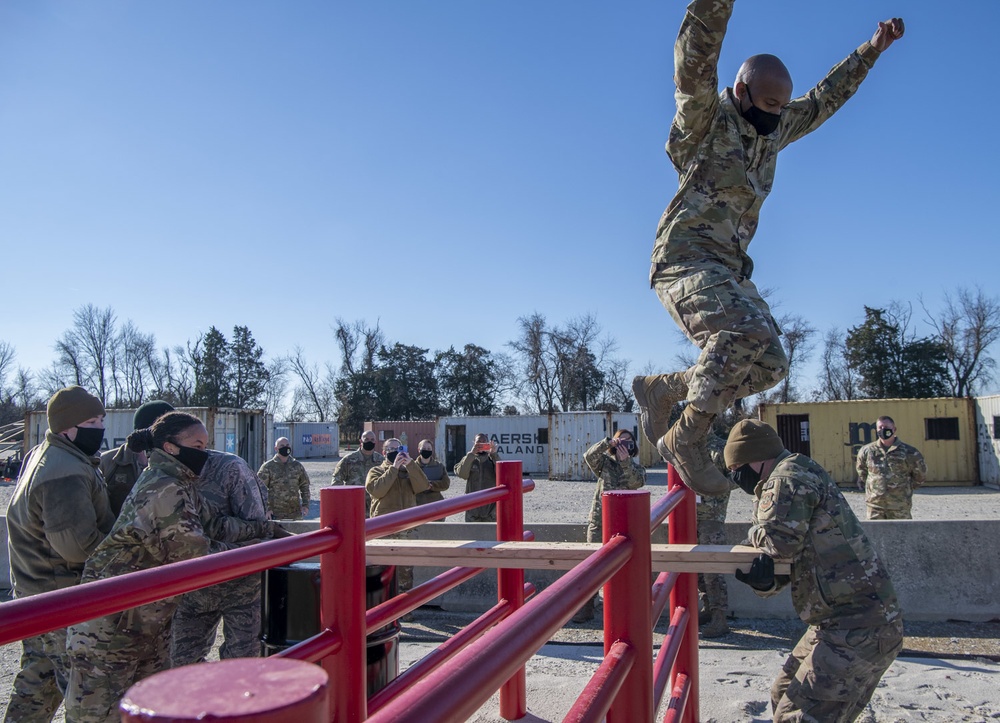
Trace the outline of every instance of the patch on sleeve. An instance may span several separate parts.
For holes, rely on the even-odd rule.
[[[770,511],[774,507],[775,501],[775,494],[773,490],[768,490],[762,494],[758,508],[760,512],[765,513]]]

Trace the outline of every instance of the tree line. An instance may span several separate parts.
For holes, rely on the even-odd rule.
[[[337,319],[331,328],[340,359],[316,363],[301,348],[268,357],[247,326],[235,326],[229,336],[214,326],[183,345],[159,347],[153,334],[141,332],[131,320],[120,321],[113,310],[89,304],[74,310],[70,327],[53,343],[54,357],[49,367],[35,371],[16,365],[16,347],[0,340],[0,423],[23,419],[28,410],[43,409],[47,398],[59,388],[78,383],[99,396],[108,408],[133,408],[151,399],[164,399],[177,406],[216,406],[263,409],[289,421],[337,421],[344,429],[360,429],[367,419],[422,419],[444,415],[467,416],[587,410],[634,411],[630,378],[639,371],[618,354],[617,343],[590,314],[555,325],[539,312],[518,319],[518,335],[497,352],[471,343],[438,351],[387,339],[378,323]],[[807,387],[802,372],[819,342],[817,331],[802,317],[789,313],[778,318],[790,372],[779,386],[759,396],[757,401],[780,402],[975,395],[994,378],[996,363],[989,351],[1000,336],[1000,300],[976,288],[946,294],[940,311],[933,313],[919,300],[929,335],[917,335],[912,305],[893,301],[884,308],[864,307],[865,321],[844,331],[829,329],[823,338],[818,374]],[[677,359],[679,365],[691,363],[691,357]]]

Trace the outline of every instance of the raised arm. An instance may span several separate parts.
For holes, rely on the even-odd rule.
[[[710,127],[719,103],[718,63],[723,41],[732,12],[734,0],[695,0],[689,4],[674,47],[674,69],[676,113],[671,127],[667,150],[678,172],[688,163]]]
[[[871,40],[862,44],[859,48],[832,69],[827,76],[804,96],[792,100],[782,111],[781,134],[779,140],[780,147],[784,147],[816,129],[844,105],[855,93],[880,55],[904,34],[904,26],[901,18],[895,18],[880,24]]]

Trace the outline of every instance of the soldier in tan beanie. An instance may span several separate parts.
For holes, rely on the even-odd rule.
[[[762,551],[748,573],[736,572],[737,579],[751,586],[761,597],[770,597],[791,583],[792,602],[801,619],[810,626],[787,659],[770,692],[774,721],[853,721],[862,713],[882,676],[901,650],[903,635],[901,613],[889,574],[865,535],[858,520],[829,474],[808,456],[788,452],[773,428],[758,420],[743,420],[732,428],[723,454],[735,482],[755,497],[752,525],[748,533],[750,544]],[[791,576],[775,577],[773,557],[791,560]]]
[[[96,454],[103,440],[105,409],[100,400],[78,385],[58,390],[49,401],[47,408],[48,429],[44,441],[29,452],[8,510],[7,519],[9,553],[14,596],[18,598],[78,585],[86,559],[112,527],[115,518],[110,511],[106,487],[98,471]],[[21,722],[49,721],[63,698],[69,669],[65,628],[24,640],[20,671],[15,678],[5,720]]]

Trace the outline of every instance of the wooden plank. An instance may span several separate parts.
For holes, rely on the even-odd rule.
[[[597,550],[600,543],[556,542],[507,542],[460,540],[410,540],[380,539],[367,542],[366,553],[368,564],[391,564],[440,567],[462,566],[505,568],[568,570]],[[655,544],[651,546],[653,571],[731,573],[739,569],[748,571],[752,560],[761,552],[748,546]],[[775,574],[789,574],[790,564],[786,561],[775,561]]]

